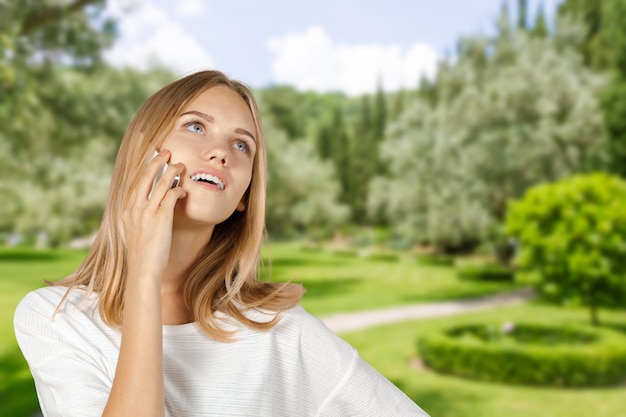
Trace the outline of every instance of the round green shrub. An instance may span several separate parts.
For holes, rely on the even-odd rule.
[[[591,321],[597,324],[597,309],[602,306],[622,306],[626,295],[626,182],[618,177],[600,174],[574,176],[555,183],[537,186],[529,190],[521,200],[509,203],[506,219],[507,234],[515,238],[520,247],[515,261],[519,270],[517,277],[533,285],[544,298],[561,303],[584,305],[590,308]]]
[[[456,326],[419,336],[417,342],[418,350],[426,366],[438,372],[481,381],[525,385],[568,387],[612,386],[626,382],[626,336],[618,332],[604,328],[584,326],[560,326],[537,323],[504,323],[481,323]]]

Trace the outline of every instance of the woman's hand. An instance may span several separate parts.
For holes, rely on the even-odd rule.
[[[185,168],[182,163],[169,165],[166,171],[157,182],[150,199],[148,199],[154,179],[161,167],[169,161],[170,153],[166,150],[161,150],[144,171],[135,190],[131,194],[129,205],[124,209],[123,224],[126,242],[129,271],[129,277],[140,277],[149,276],[159,280],[168,262],[171,244],[174,207],[179,199],[186,197],[186,192],[180,187],[171,188],[176,175],[182,175]]]

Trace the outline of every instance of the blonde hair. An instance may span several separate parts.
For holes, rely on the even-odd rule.
[[[240,82],[230,79],[219,71],[200,71],[171,83],[155,93],[142,105],[128,127],[118,152],[107,203],[102,222],[93,244],[84,262],[72,275],[54,284],[71,288],[82,287],[86,289],[86,297],[93,292],[99,294],[99,313],[106,324],[113,327],[121,327],[124,301],[124,291],[128,267],[122,223],[122,209],[129,201],[131,192],[137,184],[141,173],[154,149],[159,149],[185,105],[211,87],[219,85],[228,87],[240,95],[249,106],[256,126],[257,150],[254,158],[251,182],[244,196],[247,209],[243,212],[235,211],[227,220],[215,227],[211,239],[190,269],[184,288],[184,300],[200,328],[211,337],[223,341],[232,340],[233,333],[224,329],[214,312],[220,311],[251,328],[263,330],[272,328],[280,318],[277,313],[270,322],[258,322],[250,319],[243,313],[251,309],[261,309],[279,313],[298,304],[304,291],[301,286],[289,283],[279,284],[259,281],[258,271],[261,260],[261,246],[265,231],[265,203],[267,167],[265,141],[258,107],[250,89]]]

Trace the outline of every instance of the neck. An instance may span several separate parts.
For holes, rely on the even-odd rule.
[[[183,225],[175,221],[173,229],[169,260],[163,275],[161,284],[162,324],[177,325],[192,322],[194,318],[194,314],[185,303],[183,294],[185,282],[191,267],[210,239],[213,231],[213,226]]]
[[[172,239],[169,260],[163,275],[162,284],[162,293],[178,294],[182,294],[183,287],[189,270],[210,239],[213,231],[213,226],[207,226],[205,225],[200,228],[196,225],[181,225],[175,222],[172,233]]]

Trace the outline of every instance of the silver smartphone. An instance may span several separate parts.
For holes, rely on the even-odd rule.
[[[155,177],[152,184],[151,190],[148,196],[148,200],[150,200],[153,191],[157,183],[157,182],[166,171],[168,167],[168,165],[166,162],[159,170],[155,176]],[[174,188],[178,186],[180,182],[180,176],[178,173],[175,177],[172,185],[171,188]],[[155,158],[158,154],[158,151],[155,150],[151,158],[151,160]]]

